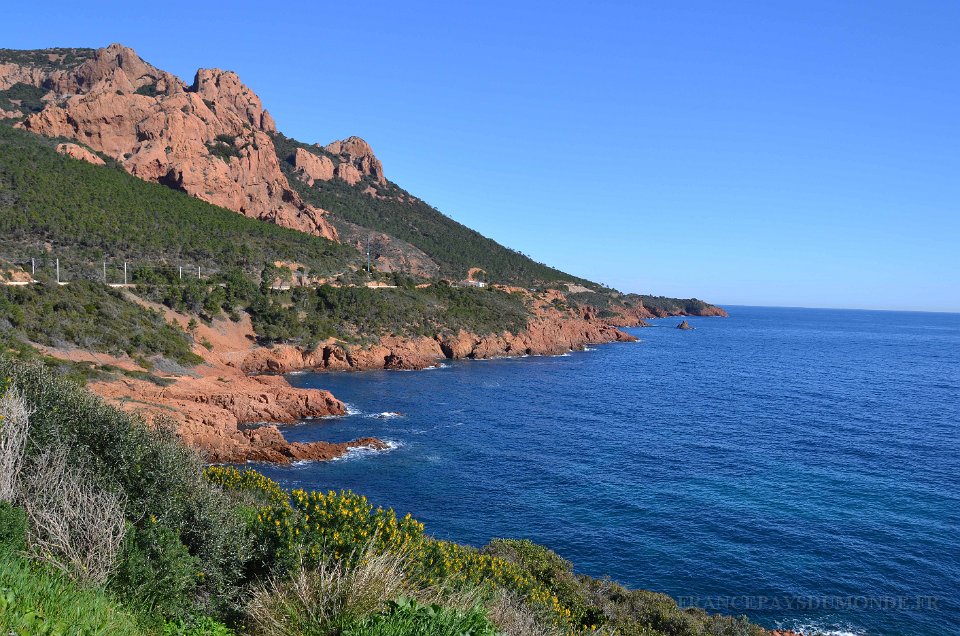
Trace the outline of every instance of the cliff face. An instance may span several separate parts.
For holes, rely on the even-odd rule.
[[[272,117],[263,109],[260,99],[232,72],[215,69],[199,69],[191,86],[143,61],[133,50],[114,43],[72,69],[46,69],[14,64],[0,64],[0,88],[23,83],[47,90],[42,111],[29,115],[19,126],[29,131],[53,137],[68,137],[115,159],[132,175],[179,189],[198,198],[254,218],[335,240],[338,232],[327,220],[325,211],[305,204],[283,176],[270,134],[276,130]]]

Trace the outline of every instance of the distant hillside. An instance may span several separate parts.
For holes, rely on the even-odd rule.
[[[334,222],[340,219],[399,238],[421,250],[439,265],[440,275],[457,280],[465,278],[470,268],[482,268],[491,281],[530,286],[535,286],[565,281],[595,287],[593,283],[535,261],[519,252],[508,248],[455,221],[392,182],[379,180],[367,175],[361,175],[361,179],[352,185],[339,177],[326,180],[318,179],[309,185],[299,178],[294,157],[298,148],[329,158],[335,164],[340,158],[315,145],[308,145],[278,133],[273,137],[282,168],[290,183],[307,202],[331,212]]]

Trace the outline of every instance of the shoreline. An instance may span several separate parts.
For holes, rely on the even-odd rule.
[[[221,319],[192,327],[195,344],[193,351],[205,361],[190,369],[182,368],[148,378],[125,376],[91,382],[89,388],[100,397],[127,411],[138,413],[151,423],[170,422],[184,443],[196,449],[208,464],[257,462],[283,465],[299,461],[326,461],[344,456],[356,447],[386,448],[385,442],[369,436],[343,443],[287,441],[277,426],[314,418],[339,417],[346,414],[346,405],[327,390],[294,388],[283,376],[289,373],[388,370],[429,370],[450,361],[563,355],[595,345],[638,340],[620,328],[651,326],[645,320],[661,316],[619,315],[613,320],[600,318],[589,310],[560,312],[540,305],[524,332],[480,335],[462,331],[455,334],[415,337],[384,336],[372,343],[355,347],[331,339],[311,350],[288,344],[259,346],[248,315],[237,322]],[[136,371],[141,368],[132,359],[79,350],[37,347],[44,354],[63,360]],[[166,319],[189,331],[191,317],[128,293],[130,300],[163,313]]]

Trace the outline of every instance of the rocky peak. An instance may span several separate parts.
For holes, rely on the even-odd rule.
[[[268,112],[263,109],[261,100],[252,90],[242,83],[238,75],[231,71],[224,71],[220,69],[199,69],[196,74],[194,82],[189,91],[198,93],[205,102],[210,102],[221,108],[227,108],[242,118],[251,126],[265,132],[276,132],[275,124]]]
[[[147,63],[133,50],[120,44],[115,43],[103,48],[96,50],[94,57],[81,64],[73,73],[79,92],[86,92],[99,82],[107,80],[116,83],[120,80],[129,84],[134,91],[144,85],[155,82],[158,76],[162,74],[160,70]]]
[[[324,147],[325,151],[339,157],[341,163],[337,167],[337,172],[336,176],[352,184],[358,183],[363,176],[371,177],[381,184],[386,183],[381,162],[376,158],[370,145],[360,137],[352,136],[344,140],[335,141]]]

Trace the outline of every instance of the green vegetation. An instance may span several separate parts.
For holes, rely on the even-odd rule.
[[[150,82],[152,83],[145,84],[141,86],[136,89],[135,94],[143,95],[150,97],[156,97],[158,94],[157,86],[156,82]]]
[[[236,145],[236,137],[234,136],[221,134],[216,136],[215,140],[207,145],[208,151],[213,155],[228,163],[231,157],[240,157],[241,155]]]
[[[289,277],[290,270],[269,266],[261,273],[261,283],[258,287],[241,270],[231,269],[206,280],[180,279],[171,273],[146,270],[134,274],[138,294],[179,311],[196,314],[206,321],[225,313],[235,319],[244,311],[250,314],[256,334],[265,343],[290,342],[308,346],[330,337],[352,342],[367,342],[384,335],[425,336],[466,330],[483,335],[508,331],[516,333],[525,327],[530,314],[521,296],[492,288],[455,287],[442,283],[418,289],[415,279],[396,274],[385,278],[396,287],[379,288],[322,286],[316,287],[294,287],[288,290],[273,290],[269,287],[275,279]]]
[[[402,597],[396,601],[391,601],[388,605],[388,610],[383,613],[370,616],[364,620],[351,625],[343,631],[343,636],[497,636],[497,631],[486,617],[482,607],[475,607],[466,611],[450,609],[437,604],[429,605],[418,604],[415,600]]]
[[[0,49],[0,63],[9,63],[39,68],[43,70],[53,70],[74,68],[95,55],[95,49],[89,48],[48,48],[46,49],[25,50],[13,49]]]
[[[182,447],[164,426],[148,427],[138,417],[117,411],[68,381],[53,376],[40,365],[0,358],[0,376],[13,378],[0,404],[3,461],[9,463],[11,432],[21,432],[22,474],[0,474],[0,492],[14,493],[0,509],[0,528],[15,528],[0,547],[0,604],[0,625],[16,630],[25,624],[46,626],[29,633],[156,634],[194,636],[237,633],[264,636],[320,635],[443,636],[508,634],[518,636],[601,633],[633,635],[759,635],[762,631],[745,620],[681,609],[665,595],[626,590],[614,584],[575,574],[568,563],[545,548],[526,541],[495,541],[482,550],[431,538],[418,521],[372,505],[363,497],[352,493],[286,491],[256,471],[222,467],[202,468],[192,452]],[[97,565],[109,573],[105,583],[95,583],[90,572],[59,561],[78,538],[68,532],[62,547],[41,554],[46,565],[37,564],[36,540],[44,534],[42,510],[52,499],[37,499],[32,486],[57,466],[49,457],[60,457],[61,481],[82,477],[88,493],[122,505],[113,513],[111,507],[78,507],[77,527],[100,528],[105,518],[122,514],[123,545]],[[84,630],[56,632],[56,625],[80,620]],[[84,544],[97,548],[108,537],[87,533]],[[49,569],[60,562],[65,574],[53,574]],[[18,538],[26,520],[26,540]]]
[[[418,290],[415,279],[373,273],[371,277],[397,285],[397,289],[364,289],[367,273],[353,271],[360,259],[354,248],[242,216],[126,174],[118,167],[95,166],[61,156],[53,150],[55,141],[0,125],[0,248],[4,257],[22,262],[34,258],[39,272],[52,273],[55,258],[59,258],[63,280],[103,279],[103,261],[110,261],[105,274],[110,282],[123,281],[122,260],[133,260],[128,279],[138,283],[138,292],[165,305],[209,319],[224,311],[236,320],[243,309],[250,312],[259,336],[266,342],[288,341],[309,345],[330,336],[357,343],[383,335],[427,335],[464,329],[483,334],[523,329],[529,313],[520,298],[492,289],[457,288],[440,284]],[[349,202],[407,229],[382,227],[418,245],[443,263],[448,276],[463,277],[466,266],[483,265],[490,279],[529,282],[571,277],[539,265],[451,221],[425,204],[374,199],[344,184],[328,184]],[[77,292],[61,291],[72,311],[39,316],[61,302],[53,292],[18,292],[17,302],[35,303],[37,320],[33,327],[21,319],[19,329],[31,329],[44,344],[57,339],[96,350],[166,356],[188,361],[182,342],[169,331],[142,324],[127,337],[120,333],[128,327],[112,319],[129,317],[132,310],[111,302],[107,313],[91,313],[88,300],[103,304],[107,299],[92,287],[78,287]],[[273,261],[297,262],[303,274],[335,276],[358,287],[297,288],[277,293],[254,281],[267,263],[267,273],[289,277],[290,270],[273,268]],[[590,304],[609,313],[610,291],[594,286],[599,292],[577,294],[574,304]],[[643,301],[674,310],[706,306],[702,302],[643,297]],[[91,332],[94,317],[108,333],[100,336]],[[205,280],[192,279],[194,265],[201,265]],[[236,140],[225,138],[216,144],[232,148]],[[4,292],[0,297],[11,303],[14,292]],[[11,328],[0,321],[0,333],[9,333]],[[182,280],[179,263],[189,264]],[[277,137],[280,148],[286,138]]]
[[[470,267],[479,267],[485,270],[491,281],[529,286],[564,280],[590,286],[594,284],[534,261],[525,255],[505,247],[444,215],[434,208],[391,183],[386,186],[365,181],[353,187],[337,179],[326,182],[320,181],[310,188],[296,178],[290,161],[298,146],[318,154],[328,154],[317,148],[277,134],[274,141],[278,156],[290,183],[306,201],[331,212],[343,219],[361,226],[384,232],[407,242],[423,251],[441,266],[441,275],[456,280],[464,279]],[[368,187],[375,187],[384,198],[373,198],[362,191]]]
[[[0,549],[0,633],[37,636],[51,636],[73,634],[85,636],[138,636],[144,633],[133,616],[100,590],[78,587],[65,577],[50,572],[14,554]]]
[[[628,300],[638,297],[645,307],[655,313],[670,314],[676,314],[681,312],[689,314],[696,315],[713,306],[701,300],[695,298],[691,299],[679,299],[660,296],[640,295],[631,295],[625,298]]]
[[[168,324],[160,313],[142,307],[124,298],[122,293],[97,283],[79,280],[63,287],[52,283],[0,288],[0,341],[16,337],[48,346],[59,347],[70,345],[84,349],[118,355],[126,354],[132,357],[161,356],[189,366],[202,360],[191,351],[191,337],[174,325]]]
[[[309,345],[331,336],[353,342],[370,340],[382,335],[431,336],[440,333],[454,333],[462,329],[483,335],[508,331],[516,334],[525,327],[530,314],[519,296],[494,289],[461,288],[438,284],[425,288],[406,287],[375,289],[360,287],[333,287],[325,285],[315,289],[295,289],[286,294],[272,294],[261,298],[249,308],[257,334],[266,342],[291,341]]]
[[[136,263],[203,266],[204,270],[239,267],[251,273],[259,273],[265,263],[281,260],[300,262],[316,274],[342,272],[350,262],[359,262],[359,254],[351,247],[239,215],[154,183],[145,182],[116,168],[96,166],[59,155],[53,148],[57,141],[0,125],[0,250],[5,258],[25,260],[35,257],[39,268],[52,269],[54,257],[60,257],[63,279],[86,278],[101,279],[103,260],[130,260]],[[123,280],[115,262],[109,273],[113,281]]]
[[[17,83],[5,90],[0,90],[0,110],[14,111],[18,110],[25,114],[40,112],[46,106],[40,99],[48,92],[43,89],[27,84],[21,83]]]

